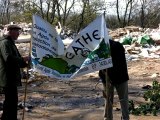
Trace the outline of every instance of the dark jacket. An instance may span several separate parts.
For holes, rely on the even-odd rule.
[[[113,65],[113,67],[107,69],[108,76],[110,80],[111,84],[115,85],[120,84],[124,82],[129,80],[129,78],[128,73],[126,60],[125,55],[125,50],[122,44],[118,42],[111,40],[109,40],[111,52],[112,61]],[[102,80],[102,82],[105,82],[105,76],[104,76],[102,71],[99,71],[99,75]]]
[[[26,67],[27,65],[21,56],[13,40],[8,36],[5,37],[0,39],[0,87],[5,87],[7,85],[14,85],[18,86],[21,85],[21,75],[20,68]]]

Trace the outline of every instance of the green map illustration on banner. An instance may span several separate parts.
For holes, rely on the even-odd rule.
[[[70,74],[75,72],[77,68],[78,70],[79,68],[79,67],[75,65],[70,65],[72,66],[68,65],[68,63],[66,61],[61,58],[54,58],[51,56],[47,57],[49,58],[43,57],[43,58],[41,62],[39,64],[43,65],[49,68],[53,69],[57,71],[61,74]]]
[[[37,15],[33,15],[33,23],[31,47],[31,56],[33,68],[33,71],[50,77],[53,78],[65,80],[69,80],[79,76],[87,74],[96,71],[112,67],[113,66],[112,61],[110,50],[109,39],[108,30],[106,26],[104,13],[96,17],[97,18],[90,23],[83,29],[76,34],[73,39],[69,38],[67,38],[62,40],[61,36],[57,32],[54,26],[53,26],[48,22],[39,16]]]
[[[34,61],[35,63],[37,60],[37,63],[38,63],[49,68],[53,69],[57,71],[61,74],[71,74],[75,72],[77,72],[75,71],[81,67],[79,67],[77,66],[73,64],[74,65],[68,65],[67,61],[66,61],[61,58],[52,58],[54,57],[48,54],[46,54],[42,59],[42,60],[40,63],[38,60],[40,60],[35,58]],[[106,59],[110,57],[110,48],[109,44],[106,44],[104,40],[104,38],[99,45],[99,47],[95,50],[89,53],[87,57],[87,58],[82,65],[82,66],[84,65],[88,65],[94,63],[92,62],[97,62],[97,61]]]
[[[91,52],[90,53],[87,58],[84,62],[83,65],[93,64],[91,63],[95,62],[106,59],[110,57],[111,57],[110,49],[110,45],[105,43],[105,42],[104,38],[99,45],[97,49]]]

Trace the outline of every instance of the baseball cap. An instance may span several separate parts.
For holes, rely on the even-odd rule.
[[[7,27],[7,31],[12,30],[20,30],[22,28],[20,27],[19,26],[14,24],[15,25],[10,25]]]

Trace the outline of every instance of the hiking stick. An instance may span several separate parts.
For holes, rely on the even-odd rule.
[[[27,67],[27,75],[25,83],[25,87],[24,100],[23,109],[22,120],[24,120],[25,110],[25,106],[27,95],[27,86],[29,77],[28,66]]]
[[[24,96],[24,100],[23,109],[22,120],[24,120],[25,111],[25,107],[27,95],[27,87],[29,76],[29,70],[30,60],[28,61],[27,70],[27,75],[25,81],[26,79],[25,83],[25,87]],[[30,45],[29,52],[29,56],[30,58],[31,48],[31,41],[30,39]]]

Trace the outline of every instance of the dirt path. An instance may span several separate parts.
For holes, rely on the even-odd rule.
[[[33,108],[25,112],[25,120],[103,120],[104,100],[102,96],[102,85],[99,79],[97,72],[88,74],[69,81],[65,81],[61,80],[51,79],[47,77],[39,76],[35,77],[28,85],[27,98],[27,104],[31,105]],[[151,85],[153,80],[156,80],[160,82],[159,71],[160,73],[160,60],[152,59],[141,59],[143,60],[128,62],[128,69],[130,78],[129,83],[129,96],[130,100],[132,100],[137,104],[145,102],[143,98],[143,92],[146,91],[141,88],[146,85]],[[114,111],[113,109],[114,116],[114,120],[120,120],[121,114],[120,110],[117,110],[120,108],[118,99],[116,94],[115,96],[114,103]],[[138,116],[130,115],[131,120],[160,120],[160,114],[157,116],[148,115],[146,116]],[[19,100],[23,102],[24,86],[21,88],[19,88]],[[18,117],[21,118],[22,116],[22,109],[17,113],[19,113]],[[152,75],[156,73],[158,77],[154,78]],[[3,100],[3,96],[1,96],[1,100]]]

